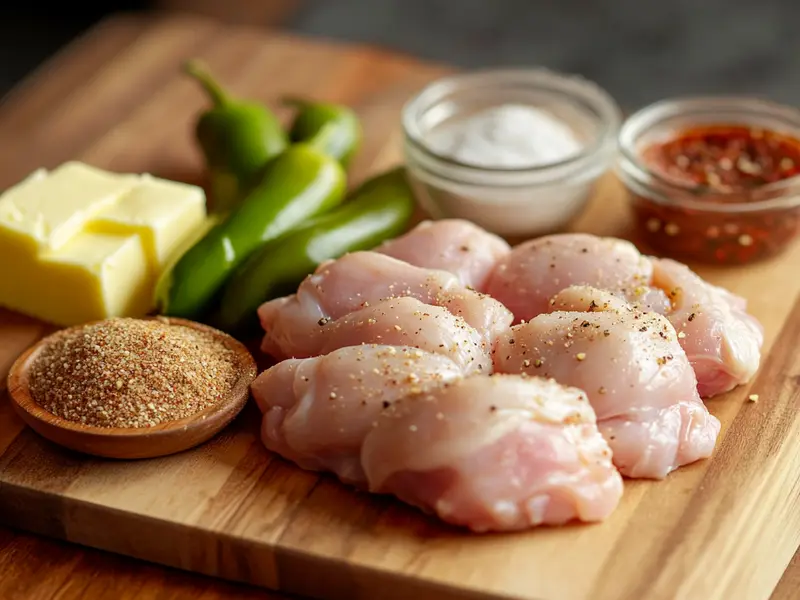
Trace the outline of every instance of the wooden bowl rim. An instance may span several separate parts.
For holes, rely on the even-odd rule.
[[[14,404],[32,418],[51,426],[90,438],[129,438],[146,437],[157,438],[172,435],[181,430],[187,430],[233,408],[236,415],[243,409],[250,395],[250,385],[257,375],[257,366],[254,358],[245,345],[228,334],[207,325],[186,319],[174,317],[155,316],[144,319],[166,321],[168,325],[181,326],[211,334],[234,352],[241,374],[234,384],[226,398],[190,416],[151,427],[131,428],[107,428],[79,423],[56,416],[37,403],[30,391],[30,369],[34,361],[47,346],[63,336],[87,326],[103,322],[109,319],[93,321],[59,330],[43,338],[20,355],[11,366],[7,381],[8,392]]]

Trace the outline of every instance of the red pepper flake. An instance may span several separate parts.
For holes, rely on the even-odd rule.
[[[800,175],[800,140],[776,131],[737,125],[713,125],[684,130],[666,142],[653,144],[642,151],[641,158],[650,170],[675,186],[675,194],[688,202],[664,203],[635,193],[632,204],[634,213],[645,239],[653,248],[677,257],[721,264],[744,264],[780,253],[800,231],[800,206],[790,205],[740,211],[716,211],[690,206],[692,200],[720,204],[753,204],[776,196],[760,190],[766,186]]]
[[[664,177],[681,184],[707,188],[712,191],[735,192],[750,190],[800,174],[800,141],[792,137],[773,131],[733,125],[715,125],[685,130],[668,142],[650,145],[641,156],[649,166]]]

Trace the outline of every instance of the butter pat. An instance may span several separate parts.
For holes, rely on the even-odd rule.
[[[201,188],[142,175],[115,174],[72,161],[50,172],[39,170],[0,196],[0,260],[3,275],[0,279],[0,305],[60,325],[69,325],[115,316],[143,316],[154,308],[154,285],[165,265],[174,260],[175,254],[206,225],[205,197]]]
[[[110,207],[99,214],[92,227],[95,231],[120,234],[135,233],[141,236],[149,261],[159,269],[162,269],[186,238],[186,231],[193,232],[201,227],[206,219],[205,198],[203,190],[195,186],[154,178],[148,175],[144,175],[137,186]]]
[[[6,227],[31,238],[42,250],[57,249],[81,231],[87,223],[102,210],[111,206],[124,194],[136,185],[136,178],[111,174],[80,163],[70,162],[59,167],[49,174],[41,170],[6,192],[0,198],[0,222]]]

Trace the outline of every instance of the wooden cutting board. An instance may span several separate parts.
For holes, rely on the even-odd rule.
[[[800,331],[799,245],[780,259],[747,268],[699,271],[711,280],[747,297],[766,329],[768,354],[756,382],[708,403],[724,425],[714,458],[679,470],[663,482],[627,482],[622,506],[602,525],[542,529],[518,535],[474,536],[442,525],[393,500],[358,494],[329,478],[306,473],[266,452],[257,440],[258,414],[251,406],[228,431],[199,449],[164,459],[127,463],[88,459],[50,445],[25,428],[13,414],[6,397],[0,398],[0,520],[24,529],[168,565],[309,596],[351,600],[443,600],[459,598],[515,598],[551,600],[736,599],[767,600],[800,543],[800,354],[795,350]],[[52,167],[72,157],[114,170],[152,173],[188,181],[201,181],[202,165],[191,136],[192,121],[205,102],[195,86],[177,73],[181,60],[200,56],[239,93],[274,103],[279,95],[293,93],[352,104],[363,118],[366,142],[352,170],[353,182],[400,160],[399,109],[410,94],[445,70],[370,48],[354,48],[243,29],[233,29],[195,18],[119,18],[106,21],[7,98],[0,112],[0,187],[13,183],[38,166]],[[629,228],[621,189],[609,179],[575,229],[622,236]],[[0,375],[5,373],[16,355],[51,329],[47,325],[0,311]],[[758,404],[746,401],[750,392],[760,395]]]

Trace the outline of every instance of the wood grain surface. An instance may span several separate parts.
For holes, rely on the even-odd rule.
[[[94,550],[79,548],[71,544],[44,539],[0,529],[0,596],[5,600],[209,600],[300,600],[295,597],[149,564]]]
[[[171,457],[125,464],[89,459],[55,448],[24,427],[4,400],[0,401],[0,519],[26,530],[181,568],[321,598],[366,599],[530,598],[543,599],[738,599],[797,598],[797,576],[789,572],[778,589],[774,588],[800,543],[800,394],[800,354],[794,350],[800,331],[799,279],[795,273],[800,245],[780,259],[742,269],[700,269],[702,275],[747,297],[766,329],[769,354],[756,381],[708,404],[724,425],[714,458],[680,470],[663,482],[628,482],[622,506],[605,524],[540,530],[512,536],[471,536],[443,526],[394,501],[357,494],[328,478],[306,473],[267,453],[257,441],[258,415],[251,405],[225,433],[196,450]],[[408,96],[443,70],[370,48],[351,48],[179,17],[150,20],[126,17],[109,20],[8,98],[0,112],[0,185],[7,186],[38,166],[52,167],[71,157],[120,171],[145,171],[187,181],[201,181],[201,162],[191,136],[192,120],[204,101],[193,85],[176,72],[180,61],[199,55],[239,93],[271,101],[288,92],[353,104],[364,121],[366,142],[352,169],[353,183],[400,160],[398,110]],[[609,179],[575,229],[622,236],[629,230],[620,187]],[[45,325],[8,313],[0,313],[0,370],[49,329]],[[30,539],[10,535],[12,574]],[[68,586],[70,566],[57,570]],[[749,393],[759,393],[759,403],[746,402]],[[81,552],[73,561],[93,561]]]

